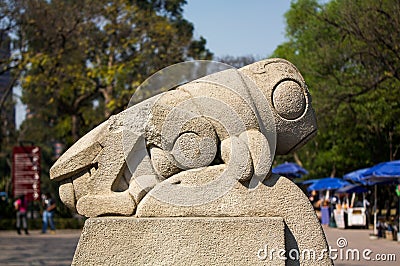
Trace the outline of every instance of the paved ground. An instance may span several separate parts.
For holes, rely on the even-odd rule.
[[[337,260],[334,260],[335,265],[340,266],[355,265],[359,266],[370,265],[378,266],[395,265],[399,265],[400,257],[400,242],[394,241],[390,241],[387,239],[370,239],[369,235],[373,230],[355,229],[341,229],[324,227],[325,233],[327,237],[329,245],[332,249],[336,249],[338,250],[332,253],[333,257],[337,255]],[[359,259],[352,259],[357,257],[353,256],[352,250],[358,250],[359,254],[360,254]],[[363,258],[363,252],[365,252],[365,256]],[[386,262],[381,260],[386,258]],[[343,248],[339,248],[338,244],[342,247]],[[371,250],[371,253],[367,250]]]
[[[38,231],[31,231],[29,236],[23,235],[19,236],[15,231],[0,231],[0,265],[16,266],[25,265],[45,265],[56,266],[70,265],[73,257],[74,251],[78,242],[80,234],[80,230],[58,230],[55,235],[47,234],[43,235]],[[335,265],[340,266],[355,265],[359,266],[368,265],[380,266],[393,265],[399,265],[400,257],[400,242],[391,241],[384,239],[371,240],[369,237],[371,230],[351,229],[342,230],[334,228],[324,227],[330,247],[339,251],[331,253],[339,257],[335,260]],[[374,260],[377,254],[388,257],[388,254],[394,254],[397,261],[380,261]],[[360,256],[359,260],[353,258],[350,251],[358,248]],[[371,260],[369,261],[362,257],[362,252],[369,248],[372,252],[367,254]],[[338,249],[338,238],[341,245],[343,243],[348,244]],[[346,259],[347,253],[351,255]]]
[[[14,231],[0,231],[0,265],[18,266],[27,265],[40,265],[58,266],[71,265],[72,258],[80,235],[80,230],[57,230],[55,235],[48,234],[41,234],[40,231],[30,231],[30,235],[19,235]]]

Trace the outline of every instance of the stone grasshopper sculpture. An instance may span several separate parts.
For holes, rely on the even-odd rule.
[[[188,83],[131,107],[123,112],[110,118],[83,137],[60,157],[50,171],[51,178],[61,182],[60,197],[67,206],[81,214],[90,217],[113,214],[129,216],[134,214],[137,207],[145,195],[162,182],[179,186],[204,184],[221,176],[221,172],[227,172],[222,179],[233,180],[220,186],[231,186],[235,182],[248,183],[248,187],[254,186],[269,176],[275,149],[277,154],[285,154],[303,145],[317,130],[314,113],[311,107],[311,99],[302,76],[292,64],[282,59],[271,59],[254,63],[239,70],[226,70]],[[196,205],[191,196],[175,204],[182,205]],[[198,180],[192,180],[194,172]]]
[[[79,140],[62,155],[49,171],[52,179],[60,182],[60,198],[68,207],[82,215],[92,218],[87,221],[73,262],[80,265],[110,263],[123,264],[160,263],[174,265],[220,263],[228,265],[265,264],[253,254],[252,245],[267,244],[283,247],[287,253],[312,249],[319,256],[317,261],[298,258],[286,261],[286,265],[331,265],[332,261],[327,255],[327,243],[316,215],[308,199],[292,181],[271,173],[272,164],[275,154],[286,154],[300,147],[310,139],[317,131],[315,115],[311,105],[311,98],[304,80],[294,65],[284,59],[270,59],[257,62],[239,69],[228,69],[198,78],[136,104],[99,125]],[[113,233],[120,232],[119,236],[109,235],[113,242],[103,241],[104,235],[108,235],[111,227]],[[250,232],[244,238],[241,234],[244,228],[255,229],[260,233]],[[193,256],[199,246],[205,249],[202,256]],[[236,249],[236,242],[242,240],[243,253]],[[218,253],[208,252],[209,246],[218,247]],[[234,256],[230,259],[220,254],[231,254],[235,248]],[[162,249],[157,249],[165,243],[176,243]],[[274,260],[274,265],[284,265],[285,261]],[[257,256],[266,259],[262,255],[265,249],[260,249]],[[113,251],[108,253],[111,244]],[[98,245],[99,250],[91,248]],[[179,253],[184,257],[174,256]]]

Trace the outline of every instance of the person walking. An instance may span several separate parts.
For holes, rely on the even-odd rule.
[[[46,193],[43,198],[43,206],[44,212],[43,210],[42,225],[42,233],[45,234],[49,225],[50,225],[51,233],[52,234],[56,233],[55,232],[54,215],[56,209],[56,205],[54,200],[51,196],[50,193]]]
[[[28,231],[27,218],[27,205],[28,205],[24,195],[20,195],[14,203],[14,207],[16,211],[16,226],[17,232],[20,236],[21,234],[21,223],[26,235],[30,234],[29,233]]]

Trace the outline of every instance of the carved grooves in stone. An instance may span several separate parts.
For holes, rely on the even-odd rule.
[[[130,181],[132,177],[132,175],[130,172],[128,167],[127,166],[126,162],[125,162],[119,173],[113,183],[111,189],[114,192],[122,192],[126,191],[129,187]]]
[[[210,164],[209,166],[218,165],[224,164],[224,163],[221,156],[221,142],[220,138],[217,133],[216,135],[217,149],[216,155],[214,159]]]
[[[299,82],[300,81],[290,78],[283,79],[274,86],[272,93],[272,103],[275,110],[282,118],[289,120],[294,120],[298,119],[303,116],[306,112],[307,104],[307,96],[305,91],[303,87]]]

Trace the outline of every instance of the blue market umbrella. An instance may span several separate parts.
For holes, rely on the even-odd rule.
[[[314,191],[329,190],[333,190],[338,189],[347,185],[349,185],[351,184],[347,181],[340,178],[334,177],[328,177],[320,179],[308,187],[307,190],[309,191],[316,190]]]
[[[377,222],[377,184],[394,183],[400,183],[400,160],[395,161],[383,162],[370,168],[366,171],[360,175],[360,178],[370,183],[371,184],[375,184],[375,192],[374,213],[374,233],[377,234],[376,224]],[[399,217],[399,225],[400,223],[400,215]],[[400,207],[400,200],[399,202],[399,209]]]
[[[272,169],[272,173],[281,175],[287,177],[295,178],[299,178],[303,175],[309,174],[308,173],[308,171],[297,164],[295,163],[290,162],[286,162],[277,166]]]
[[[398,161],[392,161],[380,163],[370,168],[366,171],[361,174],[360,176],[361,180],[366,180],[364,181],[379,183],[390,182],[397,183],[395,182],[400,182],[400,160],[396,160]]]
[[[343,177],[343,179],[352,181],[360,183],[364,185],[371,185],[369,181],[365,180],[361,177],[362,174],[369,170],[369,168],[364,168],[362,169],[356,170],[346,174]]]
[[[368,192],[368,189],[360,185],[355,184],[351,184],[340,188],[335,191],[338,193],[349,193],[347,194],[356,193],[361,193]]]
[[[299,182],[298,183],[298,184],[305,185],[310,185],[318,181],[320,179],[308,179],[310,180],[306,180]]]
[[[376,226],[377,220],[377,189],[376,182],[374,182],[370,180],[365,179],[364,174],[365,173],[371,169],[369,168],[364,168],[362,169],[356,170],[346,174],[343,177],[343,179],[348,180],[354,181],[363,185],[365,185],[370,186],[375,185],[374,198],[374,233],[376,236],[377,232]]]

